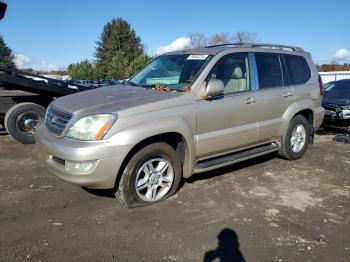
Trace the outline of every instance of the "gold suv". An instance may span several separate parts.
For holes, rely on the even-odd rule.
[[[321,125],[324,115],[324,110],[321,106],[323,86],[310,54],[297,47],[266,44],[227,44],[196,49],[167,53],[155,59],[122,85],[100,88],[71,95],[54,100],[47,110],[44,124],[36,129],[36,140],[49,170],[66,181],[89,188],[114,188],[117,198],[130,207],[140,206],[160,201],[174,194],[178,188],[181,178],[273,152],[278,151],[282,157],[292,160],[302,157],[313,138],[315,130]]]

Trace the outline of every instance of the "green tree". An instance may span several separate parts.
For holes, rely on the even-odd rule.
[[[97,71],[99,75],[99,78],[104,78],[112,73],[112,70],[121,70],[121,72],[114,72],[113,75],[123,76],[122,78],[126,77],[126,73],[125,68],[122,68],[116,64],[124,64],[128,67],[130,63],[143,53],[143,46],[140,37],[136,35],[135,31],[133,30],[128,22],[120,18],[108,22],[104,27],[103,31],[97,44],[95,51],[95,56]],[[123,60],[118,62],[117,58]],[[125,63],[125,58],[127,62]]]
[[[87,79],[91,80],[95,79],[95,69],[92,63],[91,63],[87,60],[82,61],[82,62],[74,64],[70,64],[67,69],[68,72],[72,79],[76,80],[77,79]]]
[[[9,66],[15,67],[14,58],[14,54],[13,54],[11,49],[6,45],[2,36],[0,36],[0,67],[4,67]]]
[[[130,64],[126,74],[128,76],[126,77],[131,77],[133,75],[141,69],[152,60],[152,58],[148,56],[148,55],[144,53],[139,56],[133,61]]]
[[[129,62],[127,56],[124,52],[120,51],[118,51],[112,58],[109,63],[108,66],[107,73],[106,77],[109,79],[122,79],[126,78],[127,74],[128,66]]]

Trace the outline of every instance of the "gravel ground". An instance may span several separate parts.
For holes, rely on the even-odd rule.
[[[332,141],[333,135],[318,135],[303,159],[292,162],[280,159],[273,154],[208,173],[196,175],[185,181],[178,193],[170,199],[155,205],[130,210],[120,206],[109,190],[87,191],[77,186],[71,185],[48,173],[37,158],[35,146],[18,144],[6,135],[1,135],[0,143],[0,261],[7,261],[244,261],[350,261],[350,145]]]

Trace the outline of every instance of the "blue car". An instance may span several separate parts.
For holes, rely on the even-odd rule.
[[[323,123],[323,126],[342,129],[350,132],[350,79],[346,79],[342,80],[336,81],[326,87],[323,99],[322,105],[325,109],[325,115]]]

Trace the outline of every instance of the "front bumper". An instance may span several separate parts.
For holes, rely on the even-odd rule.
[[[322,125],[328,127],[336,128],[338,129],[349,130],[350,128],[350,110],[335,110],[337,111],[330,110],[326,110],[324,120]]]
[[[130,145],[118,145],[110,143],[107,141],[83,141],[62,137],[57,137],[47,130],[45,126],[41,126],[36,129],[35,136],[37,148],[39,149],[41,157],[49,171],[64,180],[77,185],[97,189],[105,189],[114,187],[117,175],[122,163],[130,149]],[[87,161],[93,161],[94,163],[93,167],[88,172],[76,172],[68,171],[65,165],[66,161],[77,163],[83,163]]]

